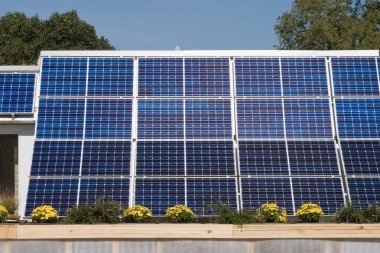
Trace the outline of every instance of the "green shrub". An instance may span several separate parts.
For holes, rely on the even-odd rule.
[[[138,223],[142,223],[150,221],[152,217],[152,213],[151,210],[145,207],[138,205],[136,205],[127,209],[123,212],[124,220],[127,222]]]
[[[299,217],[299,219],[303,222],[319,222],[322,217],[324,214],[324,213],[319,205],[311,203],[304,203],[306,204],[302,204],[300,208],[297,211],[295,215]]]
[[[348,203],[344,204],[342,208],[341,208],[335,212],[335,216],[336,222],[341,223],[359,223],[359,224],[367,222],[366,218],[365,217],[362,212],[358,209],[351,203]]]
[[[6,192],[2,193],[0,193],[0,205],[4,206],[8,211],[9,214],[15,214],[18,207],[18,204],[13,194],[9,194]]]
[[[5,221],[8,216],[9,212],[8,211],[4,206],[0,205],[0,223],[4,221]]]
[[[369,205],[367,209],[363,210],[363,214],[365,218],[368,222],[380,222],[380,204],[378,203],[370,205]]]
[[[192,210],[189,208],[183,205],[176,205],[172,207],[169,207],[166,211],[166,216],[171,222],[176,223],[186,223],[194,221],[195,217],[195,216]]]

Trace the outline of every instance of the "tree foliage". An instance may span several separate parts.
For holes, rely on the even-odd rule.
[[[278,49],[301,50],[328,50],[351,49],[378,49],[380,46],[380,2],[377,0],[310,0],[295,0],[292,8],[290,12],[286,12],[278,18],[275,29],[279,42],[276,46]]]
[[[48,20],[41,20],[38,16],[28,17],[24,14],[19,12],[9,13],[0,18],[0,65],[36,64],[39,54],[41,50],[110,50],[115,49],[104,36],[98,36],[93,26],[80,19],[75,10],[62,14],[56,13],[52,14]]]

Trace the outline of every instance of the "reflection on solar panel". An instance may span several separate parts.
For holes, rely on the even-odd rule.
[[[35,83],[35,74],[14,74],[0,73],[0,113],[20,113],[33,112],[34,89]]]
[[[334,57],[331,59],[332,65],[332,74],[334,85],[334,90],[335,96],[342,96],[379,95],[379,85],[377,76],[376,63],[375,58],[366,58],[362,57],[354,58],[347,58],[343,57],[335,58]]]
[[[361,208],[367,208],[369,204],[372,204],[380,202],[380,178],[348,178],[348,185],[351,201],[353,204],[357,205]]]

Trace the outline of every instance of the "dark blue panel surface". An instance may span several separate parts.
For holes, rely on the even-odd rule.
[[[83,99],[39,99],[39,107],[37,125],[37,130],[36,137],[39,138],[68,139],[81,139],[83,135],[84,116],[85,100]]]
[[[59,58],[54,57],[50,58],[42,58],[41,82],[40,93],[41,96],[84,96],[86,93],[87,60],[87,58]]]
[[[289,175],[289,172],[287,158],[286,145],[285,141],[239,141],[240,172],[241,175]]]
[[[342,138],[380,138],[380,99],[335,99],[338,125],[339,137]]]
[[[236,58],[235,62],[236,96],[281,96],[281,82],[280,73],[279,58]]]
[[[285,116],[286,134],[288,138],[332,138],[332,132],[329,101],[328,99],[284,99],[285,109]]]
[[[186,99],[186,139],[232,139],[231,112],[231,104],[230,100],[224,99],[209,99],[205,100],[197,99]]]
[[[31,173],[32,176],[79,176],[81,155],[82,143],[81,141],[36,141],[34,144],[33,158],[32,162]]]
[[[251,139],[280,138],[284,138],[283,110],[282,109],[282,100],[278,99],[260,99],[256,100],[250,99],[237,99],[237,121],[238,135],[240,139]]]
[[[43,205],[49,205],[56,209],[61,217],[62,216],[65,215],[66,211],[73,206],[76,205],[77,200],[78,184],[78,179],[30,179],[25,214],[27,216],[31,215],[32,211],[37,207]]]
[[[339,170],[336,153],[334,141],[287,141],[288,148],[290,167],[292,175],[339,175]]]
[[[185,171],[184,142],[180,141],[139,141],[137,144],[137,153],[136,170],[136,174],[140,176],[175,176],[184,175]]]
[[[183,139],[184,135],[183,110],[183,101],[179,99],[172,100],[166,99],[158,99],[146,100],[140,99],[138,103],[138,138],[147,139]]]
[[[303,203],[308,203],[310,202],[318,204],[322,209],[325,214],[332,214],[343,205],[344,201],[341,182],[340,178],[292,178],[294,197],[296,211]]]
[[[135,195],[135,205],[142,205],[152,210],[154,216],[164,216],[167,208],[173,206],[177,204],[185,205],[185,180],[177,178],[146,178],[142,179],[136,178]]]
[[[233,141],[186,141],[186,153],[187,175],[198,176],[204,176],[208,175],[213,176],[230,175],[234,175],[235,173],[233,145]]]
[[[183,94],[183,58],[139,58],[138,91],[139,96],[182,96]]]
[[[351,201],[355,205],[363,209],[367,208],[369,204],[374,204],[380,202],[380,178],[348,178],[348,185]]]
[[[130,174],[131,141],[85,141],[83,149],[82,176],[129,176]]]
[[[242,197],[243,203],[242,202],[243,208],[257,209],[260,208],[262,204],[271,203],[275,203],[281,207],[285,208],[288,215],[293,214],[293,206],[291,189],[290,180],[289,178],[241,178]]]
[[[328,89],[325,58],[314,58],[282,58],[281,61],[282,76],[283,86],[283,94],[286,96],[328,96]]]
[[[22,74],[0,73],[0,113],[18,113],[33,112],[34,91],[35,85],[35,74]]]
[[[334,86],[334,90],[335,96],[342,96],[379,95],[379,86],[377,76],[376,63],[375,58],[360,57],[354,58],[350,58],[341,57],[337,58],[331,58],[332,68],[332,73]]]
[[[230,94],[229,62],[229,58],[185,58],[185,82],[186,96],[229,96]]]
[[[86,133],[85,135],[87,139],[131,139],[132,123],[132,99],[87,99],[86,124]]]

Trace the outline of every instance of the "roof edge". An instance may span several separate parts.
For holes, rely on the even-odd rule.
[[[37,65],[33,66],[24,66],[15,65],[11,66],[0,66],[0,72],[5,73],[37,73],[39,72],[39,68]]]

